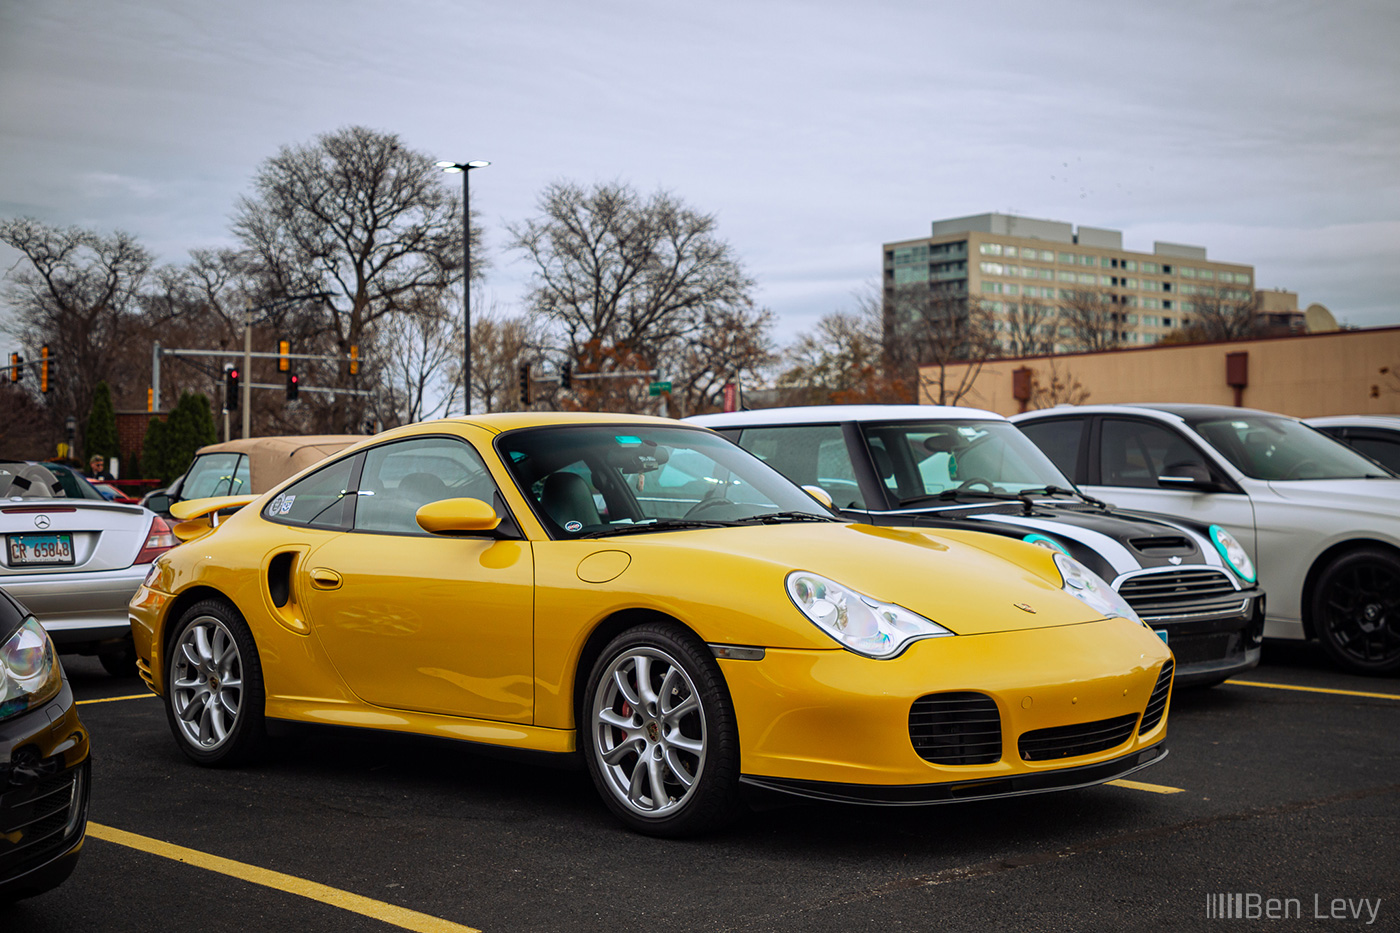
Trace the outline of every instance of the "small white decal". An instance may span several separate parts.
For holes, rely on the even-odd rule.
[[[583,527],[582,523],[575,521],[570,521],[565,524],[565,530],[571,533],[580,531]]]
[[[279,514],[288,514],[292,508],[295,499],[295,495],[286,495],[284,498],[279,511]]]

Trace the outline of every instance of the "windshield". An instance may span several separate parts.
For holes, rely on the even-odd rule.
[[[629,424],[543,427],[507,433],[495,445],[516,484],[530,502],[537,516],[555,538],[605,533],[628,533],[686,523],[727,524],[782,513],[833,518],[832,514],[794,484],[750,454],[712,432],[677,427]]]
[[[863,425],[862,429],[882,481],[904,504],[950,492],[1016,494],[1053,486],[1072,491],[1074,486],[1036,445],[1011,423],[1002,421],[954,421]]]
[[[1243,414],[1224,419],[1199,421],[1192,424],[1193,428],[1245,475],[1260,480],[1299,480],[1380,477],[1390,475],[1388,471],[1335,440],[1299,422],[1287,418],[1248,414]]]

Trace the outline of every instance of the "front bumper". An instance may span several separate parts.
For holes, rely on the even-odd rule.
[[[1176,664],[1175,685],[1184,688],[1216,684],[1234,675],[1256,667],[1260,662],[1265,615],[1265,595],[1257,590],[1243,592],[1242,607],[1228,614],[1191,617],[1144,618],[1144,622],[1155,630],[1165,632],[1168,646],[1173,652]]]
[[[60,694],[48,704],[0,724],[0,904],[53,889],[72,872],[84,843],[90,788],[89,736],[78,716],[66,677]]]
[[[917,641],[899,658],[879,662],[842,650],[768,650],[761,661],[720,660],[735,707],[742,747],[741,771],[745,784],[830,799],[902,802],[928,802],[1059,789],[1110,780],[1162,757],[1170,689],[1169,652],[1158,637],[1135,622],[1118,619],[1033,630]],[[972,754],[937,757],[914,745],[916,706],[929,696],[976,697],[998,730],[994,745],[979,737]],[[1075,746],[1047,755],[1033,749],[1042,736],[1101,723],[1114,723],[1123,729],[1111,743],[1080,752]],[[1140,727],[1156,690],[1158,703],[1144,730]]]

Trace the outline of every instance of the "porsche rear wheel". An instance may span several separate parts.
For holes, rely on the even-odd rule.
[[[607,646],[592,669],[586,690],[580,736],[590,775],[608,807],[628,827],[651,836],[686,836],[717,829],[732,819],[740,809],[738,796],[739,742],[732,704],[719,667],[706,647],[679,625],[653,622],[624,632]]]
[[[260,751],[265,739],[263,712],[264,696],[260,664],[254,639],[240,613],[226,601],[204,600],[183,613],[168,652],[165,699],[168,722],[180,748],[191,759],[206,766],[228,766],[249,760]]]
[[[1323,572],[1314,591],[1312,620],[1315,633],[1331,658],[1347,670],[1368,674],[1389,674],[1400,671],[1400,559],[1390,552],[1377,548],[1362,548],[1345,554],[1333,561]]]

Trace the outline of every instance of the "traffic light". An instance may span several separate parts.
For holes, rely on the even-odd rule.
[[[225,370],[225,409],[229,411],[237,410],[239,406],[239,388],[240,374],[238,369],[232,367]]]
[[[560,371],[560,387],[565,390],[571,389],[572,375],[572,368],[570,363],[564,363]]]
[[[297,401],[299,396],[299,376],[293,372],[288,372],[286,379],[286,401]]]
[[[10,369],[9,367],[10,382],[15,383],[21,380],[23,358],[18,352],[12,352],[10,356]]]
[[[289,357],[290,347],[290,342],[282,339],[279,343],[279,355],[278,370],[282,372],[286,372],[290,371],[290,361]]]
[[[524,406],[530,406],[530,369],[529,365],[521,365],[519,369],[520,402]]]
[[[358,345],[352,345],[350,348],[350,353],[349,374],[356,375],[359,371],[359,352]]]
[[[46,393],[50,390],[50,374],[49,347],[45,344],[41,349],[40,384],[41,392]]]

